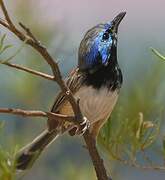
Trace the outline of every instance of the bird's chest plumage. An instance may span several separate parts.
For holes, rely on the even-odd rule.
[[[117,100],[118,96],[118,92],[116,91],[112,91],[107,89],[105,86],[99,89],[96,89],[91,86],[84,86],[74,95],[79,98],[80,98],[80,107],[83,114],[85,116],[93,123],[102,119],[106,119],[108,117],[112,110]]]
[[[84,85],[75,93],[75,97],[78,98],[80,98],[80,107],[83,114],[91,123],[93,123],[97,121],[106,119],[110,114],[112,112],[113,108],[116,103],[118,96],[118,92],[117,90],[115,91],[108,90],[105,86],[100,88],[101,89],[96,89],[91,86]],[[66,102],[61,109],[60,113],[69,115],[73,114],[72,108],[68,102]]]

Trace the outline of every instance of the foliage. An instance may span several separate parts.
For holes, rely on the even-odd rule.
[[[15,164],[15,160],[14,160],[16,155],[18,147],[17,149],[17,147],[15,148],[14,149],[11,153],[7,152],[1,145],[0,148],[0,180],[15,180],[15,175],[16,171]],[[3,123],[0,124],[0,130],[3,126]]]
[[[2,36],[0,40],[0,55],[5,52],[8,48],[12,47],[12,45],[4,45],[5,37],[6,39],[6,34],[2,35]]]
[[[1,55],[7,50],[12,47],[13,47],[11,44],[5,45],[5,42],[6,34],[5,34],[1,36],[0,39],[0,55]],[[26,43],[26,39],[21,46],[19,46],[21,47],[17,49],[16,52],[15,52],[10,56],[7,58],[3,60],[0,60],[0,63],[3,64],[7,63],[11,60],[17,56],[17,54],[19,54],[25,45]]]
[[[165,60],[165,56],[164,56],[157,51],[156,49],[152,48],[151,47],[152,52],[162,60]]]

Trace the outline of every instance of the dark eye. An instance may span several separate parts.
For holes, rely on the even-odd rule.
[[[109,35],[106,31],[103,35],[103,40],[105,40],[109,39]]]

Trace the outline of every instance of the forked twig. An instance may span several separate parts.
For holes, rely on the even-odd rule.
[[[55,119],[61,121],[67,121],[71,123],[77,124],[76,120],[74,116],[69,116],[56,113],[51,112],[47,112],[36,110],[25,110],[21,109],[9,108],[0,108],[0,113],[11,114],[23,116],[28,117],[48,117],[46,118],[52,117],[50,118]]]
[[[35,37],[32,33],[29,28],[26,27],[23,23],[19,22],[19,25],[24,29],[28,36],[32,38],[36,43],[40,44],[40,43]]]

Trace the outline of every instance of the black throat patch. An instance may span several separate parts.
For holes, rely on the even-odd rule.
[[[116,64],[110,63],[109,65],[100,67],[100,68],[95,71],[96,72],[91,73],[88,71],[85,72],[86,76],[85,74],[84,84],[90,86],[90,85],[97,89],[99,89],[103,86],[107,86],[107,88],[113,91],[117,89],[120,89],[123,81],[122,73],[117,63]]]

